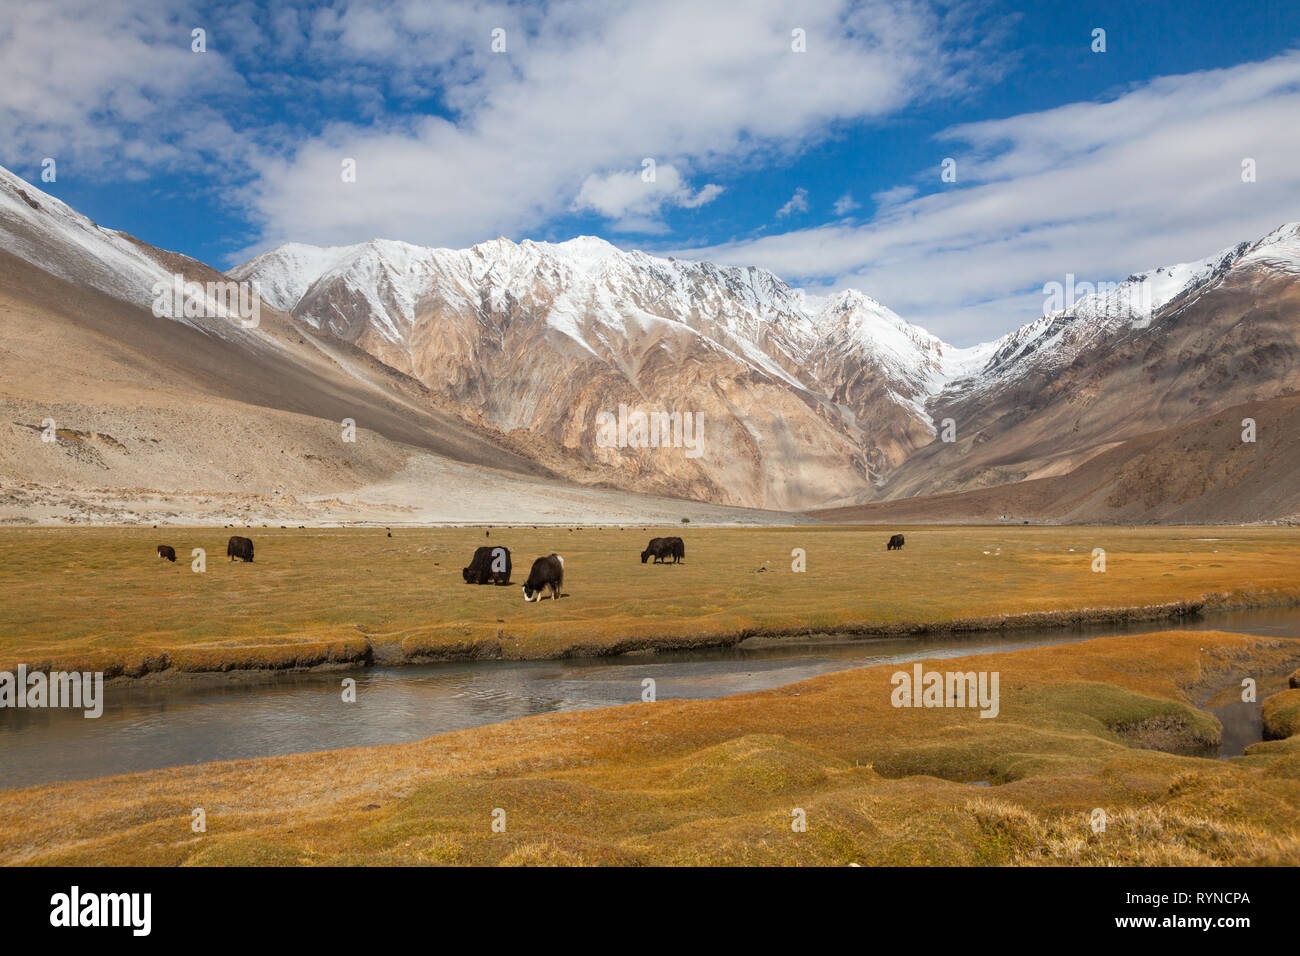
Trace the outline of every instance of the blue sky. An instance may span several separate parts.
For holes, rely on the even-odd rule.
[[[442,4],[396,0],[306,6],[70,0],[7,8],[0,24],[0,162],[104,224],[225,268],[285,240],[339,245],[379,237],[458,247],[498,236],[555,240],[593,233],[627,248],[766,267],[816,295],[855,286],[957,345],[984,340],[1036,317],[1046,281],[1111,281],[1154,265],[1197,258],[1300,217],[1300,17],[1294,5],[1210,3],[804,3],[594,2]],[[57,160],[57,182],[39,182],[44,157]],[[956,183],[939,178],[944,158],[956,160]],[[345,158],[357,160],[357,182],[341,181]],[[195,27],[206,30],[206,52],[191,51]],[[1105,29],[1105,53],[1091,50],[1096,28]],[[640,175],[646,157],[656,160],[653,184]],[[792,50],[793,29],[804,30],[805,52]],[[1253,182],[1241,181],[1246,159],[1258,170]],[[491,48],[497,29],[504,30],[505,52]]]

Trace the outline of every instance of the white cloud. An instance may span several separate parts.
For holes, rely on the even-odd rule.
[[[952,23],[927,0],[831,0],[795,9],[785,0],[659,0],[652,10],[591,0],[556,0],[543,6],[484,0],[433,6],[422,0],[357,0],[318,9],[195,6],[194,0],[53,0],[7,9],[0,44],[0,161],[29,172],[43,155],[79,155],[86,166],[120,164],[122,177],[173,169],[245,184],[231,195],[264,233],[245,253],[288,239],[335,244],[380,235],[426,243],[464,245],[496,234],[527,234],[575,207],[608,211],[614,229],[660,230],[666,209],[703,207],[722,192],[718,182],[686,183],[687,170],[726,170],[799,154],[844,122],[879,119],[932,94],[959,95],[976,72],[988,70],[952,44]],[[619,179],[648,155],[681,174],[678,185],[636,199]],[[321,126],[312,103],[339,103],[354,120]],[[296,115],[273,116],[276,96],[309,105]],[[208,29],[208,53],[190,52],[190,29]],[[792,19],[807,33],[807,53],[790,50]],[[358,181],[345,185],[338,175],[344,158],[357,160]],[[491,51],[496,29],[505,30],[506,53]]]
[[[860,204],[853,199],[851,193],[847,192],[837,199],[833,205],[833,209],[836,216],[844,216],[848,213],[856,209],[860,208]]]
[[[775,153],[793,154],[816,142],[835,122],[883,117],[937,88],[961,89],[964,74],[946,54],[936,17],[919,3],[831,1],[799,10],[798,20],[809,36],[808,53],[790,52],[790,6],[781,0],[705,5],[691,0],[663,0],[652,12],[586,0],[559,0],[530,22],[513,6],[474,19],[477,43],[434,78],[458,115],[335,126],[300,143],[292,154],[259,160],[257,182],[242,197],[264,228],[263,239],[246,253],[287,239],[336,244],[377,235],[439,245],[465,245],[491,235],[524,233],[577,205],[617,217],[614,228],[657,228],[663,209],[704,205],[719,194],[717,184],[636,193],[632,179],[646,155],[675,170],[725,167]],[[334,18],[320,27],[377,59],[389,43],[394,61],[404,64],[419,38],[391,37],[364,19],[347,26]],[[508,31],[509,53],[489,52],[489,31],[498,22]],[[344,156],[358,159],[358,182],[342,185],[337,171]]]
[[[783,218],[795,212],[806,212],[809,208],[807,199],[808,193],[807,189],[799,186],[789,201],[779,208],[776,214],[777,218]]]
[[[246,157],[254,146],[232,128],[220,112],[204,103],[203,96],[219,93],[238,98],[245,83],[218,48],[218,36],[209,31],[207,53],[191,51],[191,30],[206,23],[177,3],[144,6],[124,0],[61,0],[49,3],[7,4],[0,32],[0,158],[23,171],[38,166],[43,156],[75,161],[80,169],[115,167],[119,176],[126,179],[157,168],[188,168],[203,162],[218,168]]]
[[[1259,237],[1284,222],[1300,219],[1300,75],[1300,51],[1259,63],[1154,80],[1107,102],[1077,103],[1038,113],[955,127],[942,136],[935,155],[956,155],[960,175],[956,185],[919,197],[892,190],[871,220],[861,224],[839,223],[702,249],[672,251],[675,255],[762,266],[823,292],[856,285],[908,318],[959,345],[988,339],[1041,314],[1043,283],[1074,273],[1080,280],[1114,280],[1156,265],[1195,260],[1240,241]],[[1242,183],[1240,165],[1247,156],[1257,162],[1258,182]],[[938,163],[918,175],[937,178]]]
[[[723,192],[723,187],[709,183],[694,193],[687,185],[682,174],[674,166],[655,164],[652,179],[646,166],[638,170],[589,175],[584,181],[573,204],[575,209],[595,212],[615,222],[613,228],[626,232],[663,232],[666,228],[658,217],[665,207],[697,208],[710,202]]]
[[[873,194],[871,199],[880,207],[893,206],[909,200],[916,196],[919,191],[916,186],[903,184]]]
[[[679,204],[685,208],[697,208],[711,202],[724,191],[724,187],[716,184],[706,184],[693,196],[683,198]]]

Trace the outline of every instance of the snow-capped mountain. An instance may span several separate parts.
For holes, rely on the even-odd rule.
[[[1217,285],[1234,267],[1248,268],[1255,265],[1286,271],[1300,271],[1300,223],[1287,224],[1255,242],[1245,241],[1193,262],[1163,266],[1134,274],[1109,289],[1078,296],[1069,306],[1048,313],[1042,318],[1029,323],[980,348],[988,360],[968,376],[991,385],[1000,380],[1022,377],[1030,367],[1042,372],[1069,364],[1079,353],[1112,333],[1147,328],[1156,314],[1170,304],[1185,305],[1202,292]],[[965,387],[982,384],[976,380]]]
[[[599,238],[583,237],[561,243],[491,241],[463,250],[425,248],[383,240],[327,249],[293,244],[279,247],[231,271],[231,277],[257,281],[272,304],[356,345],[507,430],[542,433],[623,481],[629,468],[642,479],[668,478],[663,490],[727,497],[736,492],[774,507],[793,507],[854,493],[933,438],[925,404],[953,378],[969,371],[981,351],[952,348],[860,292],[845,292],[818,306],[767,270],[670,259],[619,249]],[[625,449],[612,454],[593,445],[595,416],[620,404],[703,412],[716,430],[712,451],[691,462]]]
[[[242,317],[155,310],[156,287],[182,283],[228,285],[230,280],[209,266],[103,228],[46,193],[0,168],[0,510],[8,519],[16,508],[25,520],[142,520],[142,508],[162,522],[180,514],[162,500],[176,495],[200,522],[246,521],[263,508],[275,513],[296,496],[332,495],[372,483],[386,486],[411,463],[504,482],[553,480],[555,474],[504,442],[498,433],[432,401],[427,391],[373,358],[327,335],[317,334],[259,300],[257,327],[244,327]],[[340,441],[340,421],[357,421],[358,442]],[[45,441],[43,421],[54,421],[53,441]]]
[[[919,450],[892,474],[883,492],[889,497],[978,488],[1062,474],[1123,441],[1148,433],[1179,427],[1234,405],[1265,401],[1300,389],[1300,223],[1289,223],[1254,242],[1244,242],[1197,261],[1138,272],[1113,288],[1084,297],[991,343],[989,357],[974,374],[955,377],[926,404],[932,417],[954,419],[957,437],[952,443],[935,442]]]
[[[936,441],[936,420],[949,417],[987,441],[989,415],[1010,404],[1002,425],[1050,398],[1063,370],[1135,336],[1157,341],[1164,319],[1253,262],[1283,273],[1296,262],[1295,225],[1197,261],[1140,272],[981,346],[958,349],[906,321],[862,291],[847,290],[817,304],[767,270],[661,258],[585,236],[558,244],[498,239],[458,251],[381,240],[345,247],[281,246],[231,271],[233,278],[257,280],[273,305],[360,347],[500,427],[548,437],[615,481],[669,479],[659,490],[723,497],[738,491],[747,502],[790,508],[821,496],[859,498],[895,493],[894,471]],[[718,456],[674,464],[669,456],[623,449],[614,455],[592,445],[595,415],[619,404],[703,410],[719,428]],[[742,479],[737,473],[737,460],[753,465]],[[1031,386],[1037,397],[1027,404],[1021,393]]]
[[[258,280],[264,300],[316,327],[353,340],[375,337],[396,348],[407,348],[418,314],[438,303],[463,308],[541,307],[545,324],[594,357],[628,331],[630,322],[651,317],[685,325],[765,373],[823,393],[852,410],[843,362],[867,362],[879,367],[894,402],[910,409],[922,424],[933,428],[925,405],[955,384],[964,389],[1067,364],[1091,343],[1117,331],[1145,328],[1164,306],[1210,287],[1235,266],[1256,263],[1283,270],[1300,271],[1300,225],[1292,222],[1256,242],[1244,242],[1197,261],[1153,268],[1133,275],[1105,291],[1078,296],[1074,302],[987,343],[960,349],[909,323],[864,292],[846,289],[815,308],[803,294],[767,270],[658,258],[635,250],[626,252],[597,237],[581,237],[562,243],[491,241],[463,250],[429,248],[388,240],[325,248],[296,243],[285,244],[230,271],[232,278]]]
[[[0,241],[6,250],[65,279],[87,285],[143,307],[149,307],[152,301],[151,288],[155,282],[168,280],[169,276],[163,266],[120,233],[100,227],[55,198],[37,189],[0,167]]]
[[[506,432],[521,430],[551,443],[600,478],[630,487],[774,507],[798,507],[850,492],[867,481],[862,433],[806,370],[817,339],[816,317],[806,310],[804,296],[767,271],[672,260],[621,250],[602,240],[585,237],[557,244],[498,239],[463,250],[431,249],[379,240],[344,248],[280,247],[230,272],[235,279],[256,281],[273,303],[308,323],[358,346]],[[677,448],[603,447],[597,443],[596,418],[621,408],[704,415],[707,447],[696,457]],[[788,467],[798,455],[804,467]]]
[[[568,338],[578,350],[597,357],[639,322],[673,321],[705,334],[767,374],[786,378],[782,360],[800,362],[812,342],[812,327],[800,294],[764,270],[727,268],[655,258],[639,252],[625,253],[599,238],[581,237],[559,244],[497,239],[462,250],[428,248],[379,239],[353,246],[324,248],[288,243],[230,271],[232,278],[257,280],[267,301],[315,326],[349,338],[377,338],[392,347],[407,348],[421,314],[435,307],[500,313],[527,307],[550,329]]]
[[[512,303],[542,307],[544,322],[592,355],[602,355],[601,343],[627,334],[629,321],[659,319],[686,325],[764,372],[806,387],[804,373],[819,353],[867,352],[898,377],[896,401],[912,405],[936,393],[952,378],[975,371],[973,360],[988,356],[992,345],[958,350],[906,321],[866,294],[849,289],[815,309],[804,295],[767,270],[654,257],[639,251],[624,251],[596,237],[579,237],[563,243],[490,241],[462,250],[420,247],[387,239],[327,249],[296,243],[284,244],[230,271],[232,278],[258,280],[265,301],[315,326],[345,337],[376,336],[392,346],[405,347],[420,313],[435,303],[500,311]]]

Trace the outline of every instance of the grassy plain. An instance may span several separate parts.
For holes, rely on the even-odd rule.
[[[983,719],[975,709],[895,708],[890,704],[892,664],[841,672],[773,690],[705,701],[674,700],[531,717],[400,745],[206,765],[0,792],[0,864],[293,864],[676,864],[1129,865],[1300,864],[1300,735],[1253,744],[1245,757],[1225,761],[1186,754],[1214,748],[1219,722],[1193,703],[1248,676],[1284,675],[1300,662],[1300,641],[1207,632],[1164,632],[925,663],[926,669],[999,672],[1000,713]],[[192,832],[192,810],[206,811],[207,832]],[[807,823],[802,833],[791,826],[799,809]]]
[[[109,675],[442,658],[543,658],[651,647],[727,643],[752,635],[869,630],[900,631],[967,624],[998,626],[1007,616],[1127,617],[1132,609],[1174,603],[1264,604],[1300,601],[1300,529],[1148,527],[879,527],[659,528],[458,528],[384,529],[239,529],[257,543],[255,564],[228,563],[224,547],[231,530],[208,528],[0,528],[0,669],[27,664],[104,669]],[[514,586],[466,586],[460,576],[476,545],[501,543],[513,550]],[[518,589],[534,557],[553,551],[566,558],[565,598],[527,605]],[[641,565],[638,554],[650,536],[670,532],[684,536],[688,558],[679,566]],[[895,529],[908,537],[904,551],[886,553],[884,543]],[[155,544],[174,545],[179,559],[174,565],[155,558]],[[192,572],[190,552],[206,549],[206,572]],[[1093,572],[1094,548],[1105,549],[1106,571]],[[806,572],[792,571],[795,548],[804,552]]]

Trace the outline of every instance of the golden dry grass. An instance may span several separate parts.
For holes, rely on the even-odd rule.
[[[1207,632],[1164,632],[927,663],[932,669],[998,671],[1001,714],[992,720],[965,709],[896,709],[890,703],[892,665],[840,672],[774,690],[707,701],[671,701],[527,718],[401,745],[200,766],[0,792],[0,862],[54,864],[987,864],[1300,864],[1300,738],[1256,744],[1247,757],[1225,761],[1136,748],[1132,730],[1159,719],[1162,743],[1178,747],[1217,738],[1218,722],[1189,702],[1247,675],[1283,674],[1300,663],[1300,641]],[[191,811],[206,810],[208,831],[191,832]],[[806,832],[791,829],[796,808],[806,813]],[[496,809],[505,811],[505,832],[491,829]],[[1106,813],[1105,832],[1093,831],[1094,810]]]
[[[1015,615],[1117,609],[1202,600],[1283,604],[1300,599],[1300,532],[1293,529],[1155,528],[907,527],[904,551],[884,551],[890,529],[837,527],[671,529],[687,540],[687,560],[682,566],[642,566],[638,552],[661,528],[496,528],[488,538],[482,528],[384,529],[239,530],[256,540],[256,564],[226,561],[227,529],[0,528],[0,668],[23,662],[134,673],[170,667],[192,670],[298,665],[361,659],[373,651],[385,659],[468,657],[538,658],[649,646],[733,641],[744,635],[923,626]],[[526,605],[517,587],[467,586],[459,574],[478,544],[510,546],[519,584],[534,557],[556,550],[566,558],[566,599]],[[207,573],[192,573],[188,557],[195,546],[207,549]],[[178,563],[161,562],[153,554],[159,542],[176,547]],[[1106,549],[1107,572],[1091,571],[1093,548]],[[792,550],[805,551],[807,573],[792,572]]]
[[[1262,717],[1265,737],[1269,739],[1284,739],[1300,733],[1300,689],[1288,689],[1273,695],[1264,700]]]

